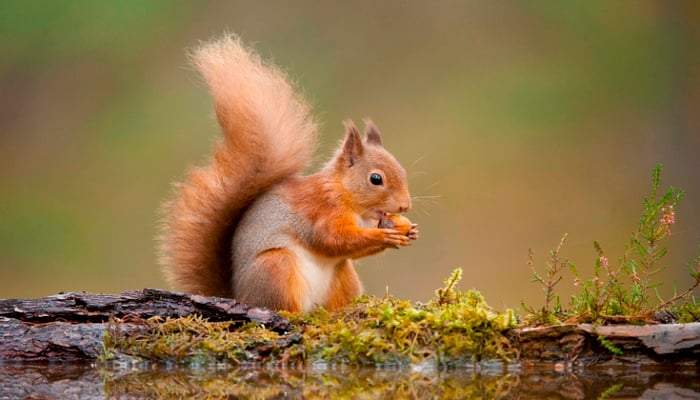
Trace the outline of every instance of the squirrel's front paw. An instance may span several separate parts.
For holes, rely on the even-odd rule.
[[[382,235],[382,242],[384,246],[388,247],[392,247],[397,249],[401,246],[406,246],[410,245],[408,236],[401,232],[393,229],[379,229]]]

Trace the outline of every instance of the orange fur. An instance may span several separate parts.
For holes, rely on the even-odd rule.
[[[333,158],[317,173],[305,177],[298,174],[310,164],[318,132],[308,106],[294,91],[286,76],[276,68],[263,62],[234,36],[227,36],[200,46],[191,55],[193,63],[203,75],[213,97],[217,118],[224,132],[224,140],[215,146],[213,157],[208,165],[190,170],[185,182],[175,184],[175,196],[164,208],[165,214],[159,239],[161,260],[167,278],[172,285],[187,292],[232,297],[251,305],[305,312],[316,305],[336,310],[361,293],[361,285],[350,260],[405,245],[418,236],[415,228],[410,236],[391,229],[379,229],[376,222],[386,213],[402,213],[411,207],[405,171],[389,152],[384,149],[380,133],[371,121],[367,121],[364,141],[354,124],[346,121],[346,137]],[[381,176],[381,184],[372,183],[371,176]]]
[[[362,288],[360,281],[350,260],[346,259],[336,267],[335,278],[330,288],[330,295],[324,307],[330,311],[339,309],[347,305],[354,298],[361,294]]]
[[[242,302],[275,309],[282,309],[294,312],[302,311],[302,300],[308,288],[298,270],[294,256],[284,249],[274,249],[258,255],[250,271],[258,276],[254,280],[257,284],[235,291],[241,295],[237,298]]]
[[[217,118],[224,132],[224,141],[215,146],[213,157],[209,165],[190,170],[186,181],[175,185],[175,197],[164,206],[164,217],[159,238],[160,260],[171,285],[188,292],[231,297],[231,261],[230,240],[238,220],[251,201],[278,181],[307,167],[311,162],[316,145],[317,131],[315,120],[310,116],[308,105],[294,90],[283,72],[260,60],[258,56],[242,45],[237,37],[226,36],[200,46],[191,53],[192,62],[202,75],[213,97]]]

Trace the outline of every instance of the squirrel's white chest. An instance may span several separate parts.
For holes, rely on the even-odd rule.
[[[332,258],[319,256],[310,252],[301,246],[293,246],[292,248],[297,258],[297,267],[307,286],[307,290],[302,297],[302,310],[306,312],[326,303],[328,299],[331,285],[334,279],[336,266],[343,258]]]

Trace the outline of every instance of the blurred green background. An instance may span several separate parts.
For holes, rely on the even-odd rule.
[[[640,215],[642,198],[649,190],[653,165],[662,162],[664,183],[688,191],[677,212],[662,280],[684,286],[690,282],[685,263],[697,253],[700,236],[700,1],[489,2],[380,1],[333,2],[319,1],[4,1],[0,2],[0,298],[42,296],[64,291],[116,292],[147,287],[165,287],[153,250],[159,203],[168,196],[171,182],[181,177],[187,165],[204,162],[218,133],[207,91],[186,61],[185,50],[225,30],[237,33],[297,79],[324,124],[320,163],[342,135],[342,119],[372,117],[385,135],[385,144],[408,169],[413,195],[428,197],[418,202],[409,217],[421,226],[422,238],[411,247],[362,260],[357,267],[367,291],[425,302],[455,267],[465,268],[463,287],[479,289],[494,307],[518,306],[521,299],[539,306],[542,295],[526,265],[529,246],[533,248],[540,269],[564,232],[570,234],[562,254],[588,273],[596,257],[591,242],[598,239],[612,261],[619,257]],[[575,289],[569,274],[558,289],[565,297]]]

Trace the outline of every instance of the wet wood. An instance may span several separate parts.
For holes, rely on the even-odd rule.
[[[519,329],[512,332],[512,341],[520,352],[520,361],[525,365],[535,365],[548,364],[568,369],[580,365],[588,366],[641,365],[649,366],[658,365],[700,365],[700,322],[687,324],[665,324],[638,326],[630,325],[595,326],[590,324],[570,325]]]
[[[135,331],[144,327],[143,320],[153,317],[181,317],[196,314],[214,321],[258,322],[277,332],[286,332],[292,328],[289,322],[272,311],[248,306],[229,299],[184,294],[152,289],[126,292],[119,295],[81,293],[67,293],[36,299],[22,299],[0,300],[0,362],[17,361],[74,361],[95,360],[101,354],[105,332],[109,330]],[[635,326],[593,326],[588,324],[516,329],[510,332],[511,343],[519,352],[518,362],[525,367],[546,365],[558,369],[570,370],[579,366],[644,365],[697,365],[700,358],[700,323]]]
[[[118,329],[125,331],[142,329],[144,320],[153,317],[174,318],[197,314],[214,321],[224,321],[257,322],[263,324],[269,329],[282,332],[291,328],[288,321],[270,310],[245,305],[230,299],[185,294],[152,289],[124,292],[120,295],[96,294],[81,292],[67,293],[36,299],[18,299],[0,300],[0,361],[65,361],[94,360],[101,354],[104,335],[108,329]]]
[[[290,327],[288,321],[271,311],[256,307],[250,307],[231,299],[187,294],[154,289],[145,289],[141,291],[126,291],[119,295],[78,292],[64,293],[39,299],[18,299],[0,300],[0,317],[11,318],[36,323],[57,321],[74,322],[105,322],[112,318],[134,317],[144,319],[156,316],[165,317],[180,317],[195,314],[200,315],[212,321],[256,321],[264,324],[272,330],[286,330]]]

